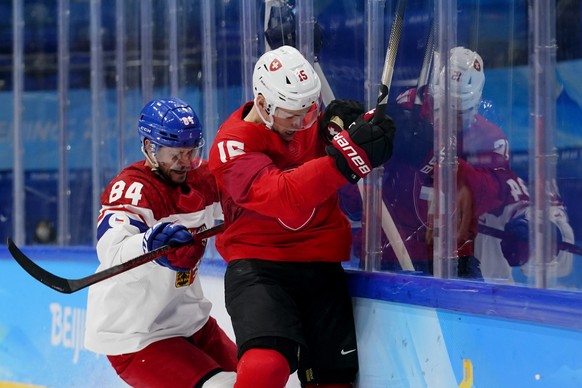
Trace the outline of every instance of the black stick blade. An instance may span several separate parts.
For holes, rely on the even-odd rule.
[[[24,270],[37,280],[49,287],[59,292],[67,294],[73,293],[94,284],[127,271],[131,269],[151,261],[192,242],[186,244],[176,245],[165,245],[139,256],[125,262],[79,279],[68,279],[57,276],[39,266],[23,253],[9,237],[7,241],[8,248],[12,256]],[[207,239],[220,233],[225,229],[224,224],[219,224],[209,229],[199,232],[194,235],[195,239]]]
[[[9,237],[7,240],[8,250],[17,262],[26,272],[39,281],[51,288],[62,293],[70,293],[74,292],[71,288],[69,280],[55,275],[47,271],[39,266],[23,253]]]

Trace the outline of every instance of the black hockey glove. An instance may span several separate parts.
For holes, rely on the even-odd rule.
[[[326,153],[336,160],[336,165],[339,171],[353,184],[370,173],[372,169],[385,163],[392,156],[394,134],[396,129],[392,120],[389,116],[385,116],[384,120],[377,124],[372,124],[367,121],[372,119],[374,115],[374,109],[364,115],[359,117],[352,123],[348,129],[341,132],[333,137],[332,144],[326,147]]]
[[[388,102],[386,112],[393,120],[398,130],[394,139],[394,151],[393,158],[406,163],[414,167],[422,167],[423,163],[426,163],[426,157],[432,150],[434,146],[434,131],[432,123],[420,117],[420,115],[412,110],[404,109],[400,104]]]
[[[504,230],[505,234],[500,243],[501,249],[504,256],[510,266],[520,266],[526,264],[529,258],[529,221],[523,214],[512,219],[505,224]]]
[[[355,121],[357,117],[365,113],[365,109],[362,103],[356,100],[344,99],[337,99],[330,102],[331,103],[327,106],[319,124],[320,133],[327,144],[331,144],[332,138],[343,129],[348,127],[351,123]],[[341,121],[341,123],[330,120],[334,117],[338,117]]]

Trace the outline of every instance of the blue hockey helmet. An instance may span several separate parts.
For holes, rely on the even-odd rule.
[[[204,144],[201,124],[193,109],[183,100],[176,98],[151,100],[141,111],[138,126],[138,130],[142,144],[142,151],[154,170],[160,170],[164,165],[166,170],[182,171],[196,169],[202,164],[202,151]],[[146,150],[145,138],[149,140],[149,145]]]
[[[151,100],[141,111],[138,126],[138,131],[142,140],[146,138],[156,145],[168,147],[199,147],[203,142],[202,126],[196,114],[190,106],[183,100],[176,98]]]

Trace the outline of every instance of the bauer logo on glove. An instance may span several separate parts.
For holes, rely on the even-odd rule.
[[[333,136],[332,143],[336,148],[340,149],[343,155],[346,159],[349,165],[351,170],[355,171],[357,175],[361,178],[367,175],[372,170],[370,162],[362,149],[353,143],[349,137],[344,136],[348,131],[343,131]]]
[[[375,110],[373,110],[359,117],[345,130],[334,136],[332,140],[332,144],[326,147],[326,153],[336,160],[336,166],[349,182],[353,184],[370,173],[372,169],[381,165],[387,161],[392,155],[395,127],[393,121],[389,116],[385,116],[383,120],[376,124],[370,121],[374,116]]]

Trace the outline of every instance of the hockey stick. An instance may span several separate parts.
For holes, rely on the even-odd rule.
[[[422,94],[424,94],[424,90],[420,90],[424,87],[428,85],[430,73],[429,70],[430,70],[433,58],[434,42],[434,25],[432,20],[429,27],[429,34],[427,40],[426,47],[423,59],[422,66],[417,83],[415,99],[413,108],[413,112],[416,117],[418,117],[420,111],[423,103]]]
[[[316,51],[313,61],[313,66],[321,82],[321,93],[323,102],[325,106],[328,106],[331,101],[335,98],[333,92],[325,75],[322,70],[319,61],[318,54]],[[266,0],[265,5],[264,30],[265,37],[264,41],[265,47],[265,52],[272,49],[267,38],[267,30],[272,17],[271,10],[276,6],[281,7],[286,4],[281,0]],[[279,25],[281,28],[281,41],[285,44],[285,31],[283,31],[284,25],[283,20],[279,19]]]
[[[395,18],[390,35],[389,46],[386,55],[379,95],[375,114],[373,122],[381,120],[385,114],[393,74],[394,66],[404,18],[404,13],[407,1],[402,0],[398,2]],[[407,270],[414,271],[414,267],[405,246],[404,242],[384,201],[382,201],[382,227],[403,270]],[[434,42],[434,33],[433,22],[431,22],[421,69],[417,83],[416,95],[413,110],[415,115],[419,114],[422,104],[422,98],[419,90],[428,83],[433,56]],[[359,191],[362,192],[361,186]]]
[[[479,224],[478,228],[480,233],[493,237],[500,239],[504,239],[506,237],[506,233],[502,230],[491,227],[483,224]],[[572,253],[578,255],[582,255],[582,247],[578,246],[574,244],[562,241],[563,242],[558,242],[557,247],[560,250]]]
[[[399,0],[397,7],[395,17],[391,30],[382,73],[378,99],[375,114],[371,123],[379,123],[384,119],[393,73],[396,56],[401,34],[404,17],[404,13],[407,2],[406,0]],[[406,271],[414,271],[414,267],[412,261],[402,238],[384,201],[382,201],[381,216],[381,226],[397,258],[402,269]],[[335,117],[330,120],[335,122],[340,128],[344,128],[344,122],[339,118]],[[362,181],[359,181],[358,186],[360,194],[363,200],[364,189]]]
[[[39,266],[22,252],[9,237],[7,240],[8,249],[13,257],[24,270],[37,280],[49,287],[61,293],[70,294],[107,279],[154,260],[183,246],[191,244],[168,244],[139,256],[128,261],[82,278],[76,279],[69,279],[60,277],[44,269]],[[194,235],[196,239],[206,239],[221,233],[224,229],[224,224],[220,224],[209,229],[199,232]]]
[[[314,63],[314,69],[316,73],[320,79],[321,83],[321,93],[323,102],[325,106],[328,106],[335,98],[334,94],[324,73],[319,63],[319,61],[316,56]]]
[[[264,31],[262,32],[266,32],[270,19],[270,14],[273,7],[273,2],[277,2],[280,0],[266,0],[265,3],[265,9],[263,27],[264,25]],[[265,33],[264,38],[265,52],[272,50]]]
[[[391,30],[382,73],[378,99],[375,114],[372,120],[372,124],[376,124],[384,120],[394,69],[397,50],[399,45],[404,17],[404,12],[407,4],[407,0],[399,0],[397,6],[395,17]],[[400,264],[403,270],[408,271],[414,271],[414,266],[405,245],[392,217],[382,199],[381,220],[382,228],[387,237]],[[361,195],[363,195],[363,188],[361,184],[357,184]]]
[[[404,12],[407,4],[407,0],[398,0],[397,7],[389,38],[388,46],[385,58],[381,81],[375,114],[372,123],[377,124],[381,122],[384,118],[394,71],[394,67],[402,29],[404,17]]]
[[[388,95],[393,73],[393,68],[401,33],[406,1],[400,0],[397,8],[395,20],[390,34],[389,45],[386,55],[381,82],[380,93],[376,114],[372,121],[383,120],[385,114]],[[396,255],[403,270],[414,271],[413,265],[405,245],[395,224],[384,202],[382,200],[382,228],[388,239]],[[322,69],[321,69],[317,55],[314,61],[314,68],[322,84],[322,97],[323,101],[326,106],[335,98],[334,94]],[[267,0],[264,23],[266,30],[269,20],[268,16],[273,5],[271,4],[278,0]],[[337,116],[330,120],[334,122],[341,128],[344,128],[344,123]],[[363,197],[363,188],[360,181],[358,188],[361,196]],[[266,48],[270,48],[266,39],[265,40]],[[378,110],[381,110],[381,115],[378,117]]]
[[[384,201],[382,199],[381,218],[381,225],[384,232],[388,239],[389,243],[393,250],[403,271],[413,271],[415,270],[411,259],[404,243],[404,242]],[[364,188],[361,179],[358,183],[358,188],[363,201]]]

